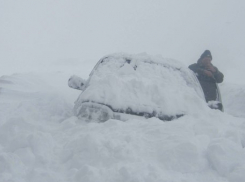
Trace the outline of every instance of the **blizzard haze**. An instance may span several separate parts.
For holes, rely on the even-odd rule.
[[[71,1],[57,0],[24,0],[20,1],[8,0],[0,0],[0,146],[0,182],[126,182],[233,182],[245,182],[245,87],[244,80],[245,56],[242,50],[245,46],[244,33],[245,1],[217,0],[198,1],[194,0],[179,1],[175,0],[127,0],[121,1],[111,0]],[[209,109],[204,100],[200,99],[188,82],[183,81],[185,75],[176,73],[172,70],[161,69],[153,64],[149,67],[139,63],[138,58],[149,61],[149,57],[156,58],[156,63],[164,58],[166,65],[175,64],[191,73],[189,69],[183,67],[195,62],[206,49],[212,50],[213,62],[225,75],[225,81],[220,86],[225,112]],[[145,119],[128,115],[129,119],[123,122],[114,118],[102,123],[94,121],[88,122],[74,114],[75,102],[85,94],[89,94],[96,93],[91,97],[100,99],[98,92],[107,93],[109,97],[105,97],[106,102],[110,99],[121,107],[129,105],[148,110],[160,106],[170,114],[185,110],[186,115],[170,122],[164,122],[156,118]],[[131,63],[121,67],[114,75],[110,73],[111,64],[104,67],[102,72],[112,77],[108,79],[98,72],[94,74],[96,79],[90,79],[90,83],[96,85],[92,91],[86,92],[69,88],[67,82],[70,76],[75,75],[86,79],[99,58],[118,52],[123,52],[136,56],[137,60],[131,59]],[[184,110],[175,105],[175,101],[182,102]],[[118,69],[118,62],[112,61],[114,67]]]
[[[205,49],[211,50],[213,57],[213,62],[225,75],[225,82],[232,82],[243,83],[240,78],[243,73],[245,54],[242,50],[245,46],[244,34],[245,30],[244,20],[245,14],[244,10],[245,6],[245,2],[241,0],[232,1],[226,0],[209,0],[203,1],[187,0],[183,1],[171,0],[157,0],[153,1],[143,0],[129,0],[119,1],[109,0],[101,1],[97,0],[87,1],[83,0],[79,1],[52,0],[33,1],[29,0],[17,1],[10,0],[8,1],[0,0],[0,58],[1,64],[0,75],[24,72],[36,72],[43,68],[47,70],[52,69],[59,71],[66,65],[77,64],[80,71],[80,76],[87,76],[96,62],[105,55],[117,52],[126,52],[132,54],[145,52],[154,55],[161,55],[165,57],[176,59],[188,65],[194,62],[198,59]]]

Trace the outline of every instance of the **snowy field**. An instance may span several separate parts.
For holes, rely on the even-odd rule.
[[[65,71],[42,71],[35,73],[24,73],[1,76],[0,81],[0,182],[118,182],[229,182],[245,182],[245,85],[239,85],[224,83],[220,86],[223,98],[225,113],[207,108],[203,112],[190,114],[170,122],[163,122],[157,118],[145,119],[130,119],[125,122],[117,120],[110,120],[104,123],[87,123],[75,117],[72,110],[80,91],[71,89],[67,85],[68,78],[73,74],[73,70]]]
[[[244,71],[245,65],[244,38],[245,26],[244,22],[245,12],[245,0],[207,0],[203,1],[187,0],[183,1],[165,0],[125,0],[121,1],[109,0],[105,1],[97,0],[90,1],[80,0],[71,1],[65,0],[24,0],[18,1],[0,0],[0,182],[245,182],[245,92]],[[74,104],[81,92],[68,87],[68,79],[74,74],[86,80],[98,60],[104,55],[116,52],[127,52],[132,54],[145,53],[179,60],[186,66],[195,63],[206,49],[210,50],[213,58],[212,62],[225,75],[223,84],[219,84],[225,112],[209,109],[203,101],[194,98],[190,89],[187,95],[178,97],[166,89],[158,89],[162,86],[154,86],[152,75],[144,75],[142,84],[131,79],[130,72],[121,72],[118,76],[127,78],[126,84],[132,81],[130,86],[123,89],[119,87],[110,90],[114,77],[110,77],[111,84],[107,85],[113,103],[123,106],[119,101],[130,101],[132,106],[135,100],[148,103],[154,99],[153,105],[166,104],[160,98],[168,100],[169,113],[177,111],[173,101],[182,99],[186,115],[170,122],[164,122],[156,118],[147,119],[130,117],[125,122],[113,119],[103,123],[87,122],[76,117],[73,110]],[[170,72],[171,80],[167,78],[163,85],[183,83],[175,93],[182,93],[186,85]],[[118,97],[119,90],[137,94],[130,97]],[[148,96],[139,94],[138,90],[146,91],[149,87]],[[140,73],[135,80],[139,81],[142,77]],[[165,91],[164,97],[157,96]],[[100,81],[105,79],[97,75]],[[159,70],[158,75],[163,74]]]

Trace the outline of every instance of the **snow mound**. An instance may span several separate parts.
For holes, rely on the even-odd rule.
[[[241,85],[228,83],[223,83],[225,84],[221,84],[221,90],[223,98],[223,102],[224,106],[226,112],[232,115],[239,117],[244,117],[245,119],[245,85]]]
[[[58,83],[57,79],[62,80],[62,74],[49,74],[47,73],[43,75],[34,74],[28,73],[30,74],[16,74],[9,76],[2,76],[0,79],[0,101],[1,99],[0,109],[1,113],[0,114],[0,124],[4,123],[8,119],[12,117],[24,117],[38,121],[42,122],[43,121],[52,119],[52,117],[58,117],[61,122],[68,115],[72,115],[72,111],[73,103],[68,103],[63,94],[62,90],[58,87],[53,86]],[[66,87],[66,79],[63,87]]]
[[[149,182],[169,181],[174,182],[186,181],[191,182],[245,182],[245,118],[234,117],[216,110],[211,110],[187,115],[170,122],[163,122],[157,118],[145,119],[130,119],[125,122],[111,119],[104,123],[88,123],[72,115],[73,100],[78,97],[79,91],[66,88],[69,74],[63,73],[30,74],[17,74],[0,78],[1,87],[0,96],[0,181],[7,182],[79,182],[83,181],[90,182],[122,182],[126,181]],[[238,93],[235,88],[229,93],[230,87],[228,85],[222,88],[223,93],[233,94]],[[228,95],[223,95],[223,99],[229,101]],[[235,104],[229,108],[236,107]]]

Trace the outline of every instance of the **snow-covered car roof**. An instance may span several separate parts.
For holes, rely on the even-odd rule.
[[[194,74],[186,67],[177,61],[160,57],[155,57],[144,54],[134,55],[124,54],[112,54],[101,59],[96,65],[92,71],[89,78],[86,83],[84,91],[80,95],[75,104],[75,112],[78,117],[81,113],[81,108],[83,104],[93,103],[99,107],[98,104],[107,107],[112,111],[112,115],[116,113],[126,113],[136,115],[143,115],[149,117],[155,116],[165,120],[169,120],[189,113],[195,104],[199,109],[204,101],[203,93],[199,83]]]

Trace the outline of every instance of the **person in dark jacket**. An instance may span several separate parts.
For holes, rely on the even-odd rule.
[[[201,85],[205,96],[206,102],[213,101],[217,100],[217,88],[218,90],[216,83],[220,83],[223,82],[224,76],[211,62],[212,62],[212,56],[210,51],[209,50],[205,50],[204,52],[198,60],[197,63],[191,64],[189,67],[196,75]]]

